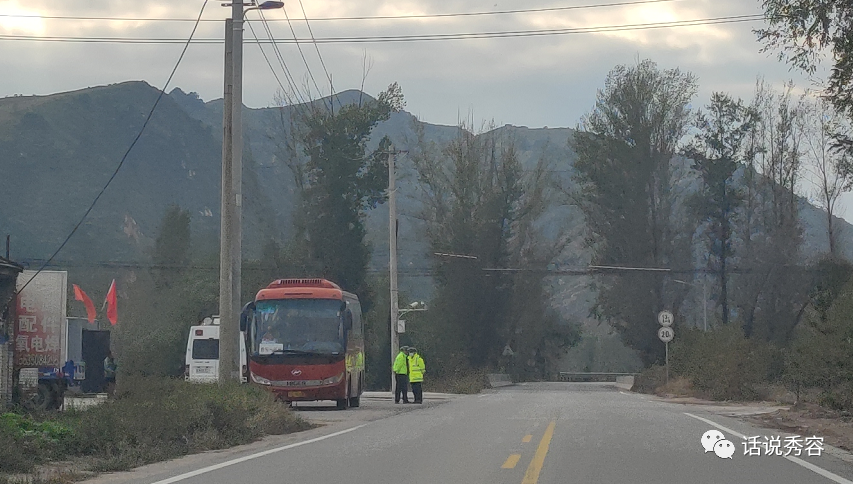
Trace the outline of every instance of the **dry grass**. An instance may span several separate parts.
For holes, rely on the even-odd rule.
[[[311,428],[310,424],[300,418],[262,389],[237,383],[222,385],[191,384],[177,379],[139,377],[123,379],[115,400],[86,410],[51,414],[40,417],[46,424],[69,430],[56,435],[30,431],[33,419],[28,417],[17,427],[0,427],[0,478],[4,472],[38,475],[38,471],[54,470],[53,474],[61,475],[70,468],[75,472],[102,472],[123,470],[192,453],[229,447],[251,442],[267,435],[282,434]],[[56,461],[71,460],[70,466],[56,466]]]

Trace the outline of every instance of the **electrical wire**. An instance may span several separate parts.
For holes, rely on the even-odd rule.
[[[300,44],[292,23],[287,13],[286,8],[282,5],[282,10],[286,18],[296,46],[306,68],[308,74],[314,85],[317,90],[318,96],[322,96],[322,92],[319,87],[308,63]],[[260,17],[263,21],[264,25],[269,26],[261,10],[259,10]],[[270,33],[270,38],[274,38],[272,36],[271,30],[267,29]],[[310,88],[309,90],[309,99],[310,97]],[[330,107],[331,105],[331,97],[330,99]]]
[[[374,16],[327,17],[307,19],[314,22],[331,21],[391,20],[443,18],[502,15],[536,13],[577,10],[582,9],[604,8],[673,2],[678,0],[634,0],[620,2],[554,7],[492,11],[468,12],[437,14],[422,14]],[[152,21],[175,22],[192,22],[196,19],[184,18],[121,17],[95,17],[73,16],[54,16],[30,14],[0,14],[0,17],[11,18],[33,18],[55,20],[119,21]],[[202,22],[222,22],[218,19],[203,19]],[[282,19],[271,19],[271,21],[285,21]]]
[[[334,91],[332,79],[326,66],[315,37],[305,10],[302,0],[299,0],[299,4],[310,36],[325,74],[329,83],[331,93],[337,101],[340,109],[343,106],[338,96]]]
[[[464,33],[374,36],[338,37],[315,38],[316,43],[379,43],[448,40],[459,40],[526,37],[634,31],[669,28],[741,23],[769,20],[763,14],[753,14],[699,19],[588,27],[574,27],[570,28]],[[21,35],[0,35],[0,40],[58,42],[153,44],[165,44],[182,43],[183,39],[163,38],[101,37],[45,37]],[[289,44],[310,41],[306,39],[273,40],[260,42],[278,44]],[[199,39],[191,42],[201,44],[223,44],[223,39]]]
[[[285,97],[288,103],[292,105],[297,105],[289,92],[293,92],[293,96],[297,96],[297,90],[291,74],[285,63],[281,63],[286,79],[290,87],[290,91],[284,87],[276,71],[268,57],[257,35],[254,30],[253,26],[249,23],[250,30],[265,60],[282,91],[282,93]]]
[[[586,276],[599,275],[616,276],[643,273],[647,274],[676,275],[687,275],[718,274],[719,271],[708,268],[692,268],[676,269],[653,267],[599,266],[589,266],[585,267],[549,269],[545,268],[479,268],[474,270],[490,273],[533,273],[548,276]],[[101,261],[97,262],[67,261],[43,261],[39,259],[25,259],[18,262],[26,266],[33,264],[44,264],[52,267],[73,268],[136,269],[158,269],[218,271],[218,265],[188,264],[164,264],[123,261]],[[418,276],[437,276],[440,271],[431,267],[412,267],[398,269],[399,275]],[[782,264],[777,267],[808,274],[825,272],[829,269],[790,264]],[[745,274],[762,273],[767,269],[759,268],[744,268],[734,267],[726,270],[730,274]],[[366,273],[384,273],[388,271],[388,267],[368,267]],[[242,270],[254,272],[268,270],[268,267],[253,267],[245,264]]]
[[[275,38],[269,25],[267,22],[262,21],[261,24],[263,27],[267,35],[269,40],[272,44],[277,59],[281,67],[287,72],[289,72],[283,55],[278,46],[279,42]],[[299,98],[301,104],[306,105],[308,104],[307,99],[310,99],[310,92],[303,96],[299,88],[295,78],[291,75],[290,77],[294,90],[295,95]],[[263,20],[262,12],[258,11],[261,20]]]
[[[22,287],[18,292],[20,292],[30,284],[59,253],[66,245],[88,216],[117,175],[124,164],[129,154],[141,137],[166,91],[173,77],[181,63],[199,24],[197,21],[194,25],[189,37],[186,41],[183,49],[164,86],[160,91],[143,124],[138,133],[122,157],[115,170],[104,186],[100,191],[76,225],[62,243],[50,257]],[[208,1],[204,0],[203,4],[198,15],[198,20],[200,20]]]

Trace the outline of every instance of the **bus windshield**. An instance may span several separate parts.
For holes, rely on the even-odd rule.
[[[257,355],[301,353],[341,354],[345,346],[342,301],[330,299],[286,299],[261,301],[257,303],[252,334],[252,354]]]

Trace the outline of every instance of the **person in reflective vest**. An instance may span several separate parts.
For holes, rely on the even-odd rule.
[[[417,348],[411,347],[408,349],[409,377],[409,381],[412,387],[412,391],[414,395],[414,403],[419,404],[423,404],[423,396],[422,383],[424,378],[425,368],[424,360],[422,358],[417,352]]]
[[[410,403],[408,399],[408,371],[407,346],[402,346],[399,351],[392,366],[392,370],[395,376],[395,391],[394,396],[395,404],[399,404],[402,396],[403,402],[407,404]]]

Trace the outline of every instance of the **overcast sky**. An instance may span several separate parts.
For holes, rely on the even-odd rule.
[[[715,90],[750,99],[757,75],[778,86],[790,79],[805,87],[810,81],[779,62],[774,55],[761,53],[753,29],[762,27],[761,21],[669,28],[503,38],[411,42],[319,43],[319,49],[336,91],[361,88],[365,59],[371,67],[364,83],[364,91],[375,95],[393,81],[399,82],[406,97],[406,109],[426,122],[452,125],[463,119],[533,127],[573,127],[591,107],[608,71],[618,64],[634,64],[639,59],[653,59],[662,68],[678,68],[694,73],[699,78],[700,92],[693,105],[703,105]],[[130,80],[143,80],[161,88],[182,49],[182,44],[69,43],[66,37],[99,37],[187,39],[194,22],[153,20],[119,21],[84,19],[48,19],[28,17],[33,15],[167,19],[195,19],[204,0],[98,0],[47,2],[1,0],[0,13],[0,96],[53,93]],[[359,17],[488,12],[623,3],[631,0],[361,0],[301,0],[315,38],[393,36],[419,34],[446,34],[599,27],[718,18],[762,13],[758,0],[663,0],[605,7],[555,10],[543,12],[405,19],[323,20],[332,17]],[[222,96],[223,44],[192,44],[170,86],[196,92],[206,101]],[[244,103],[252,108],[273,105],[278,84],[247,27],[245,34]],[[222,39],[224,18],[231,12],[219,1],[207,3],[196,39]],[[279,45],[285,63],[299,85],[310,85],[314,96],[318,95],[295,44]],[[329,95],[329,84],[313,44],[300,45],[322,95]],[[287,0],[286,10],[298,39],[311,39],[298,0]],[[276,40],[294,39],[284,13],[276,9],[265,14]],[[10,36],[60,37],[60,42],[3,39]],[[263,46],[284,84],[286,79],[269,44]],[[268,38],[261,23],[254,23],[255,33],[262,39]],[[247,19],[258,19],[257,12],[247,12]]]

